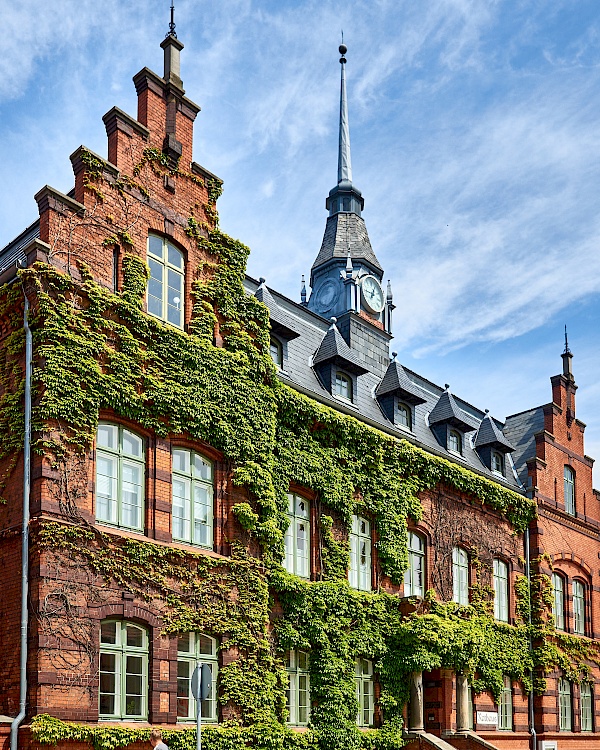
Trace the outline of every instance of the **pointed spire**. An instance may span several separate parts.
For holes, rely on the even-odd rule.
[[[565,347],[564,351],[561,356],[563,361],[563,376],[569,380],[574,382],[574,377],[572,367],[572,363],[573,355],[569,347],[568,340],[567,331],[567,327],[565,324]]]
[[[347,47],[342,43],[339,48],[341,69],[340,113],[339,130],[338,173],[338,184],[342,182],[352,183],[352,175],[348,113],[345,72],[345,68]]]
[[[393,297],[391,284],[391,280],[388,280],[387,287],[387,291],[386,300],[390,305],[393,301]]]
[[[307,302],[307,292],[306,287],[305,278],[304,274],[302,274],[301,281],[301,304],[305,305]]]
[[[346,278],[351,278],[353,273],[353,267],[350,248],[348,248],[348,252],[346,266]]]

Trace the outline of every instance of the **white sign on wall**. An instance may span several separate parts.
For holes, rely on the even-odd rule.
[[[498,712],[481,711],[477,711],[477,724],[486,725],[490,725],[497,726],[498,722]]]
[[[553,740],[549,741],[545,739],[544,741],[540,741],[539,746],[540,750],[558,750],[558,740]]]

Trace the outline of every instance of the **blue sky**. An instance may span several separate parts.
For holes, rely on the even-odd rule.
[[[345,35],[354,182],[365,196],[365,218],[373,247],[395,290],[395,342],[401,361],[435,382],[451,384],[452,391],[500,418],[550,400],[549,376],[560,372],[564,323],[568,325],[578,391],[578,417],[588,424],[586,450],[600,458],[600,127],[600,4],[595,0],[285,0],[176,0],[177,33],[183,43],[182,74],[187,95],[202,106],[195,128],[195,159],[225,180],[225,192],[220,201],[221,227],[251,246],[250,274],[265,277],[270,286],[298,299],[301,273],[307,273],[320,245],[326,217],[324,199],[336,180],[340,29]],[[4,179],[0,207],[0,247],[37,217],[33,195],[46,183],[66,192],[73,186],[69,156],[81,143],[105,156],[106,138],[101,116],[115,104],[135,116],[137,103],[131,77],[145,65],[162,74],[161,41],[168,27],[168,0],[57,0],[53,2],[0,0],[4,53],[0,59],[0,133]]]

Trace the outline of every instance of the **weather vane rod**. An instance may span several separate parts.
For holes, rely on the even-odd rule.
[[[174,0],[171,0],[170,13],[170,17],[169,30],[166,36],[172,36],[178,38],[175,30],[176,26],[174,20]]]
[[[567,331],[567,327],[565,324],[565,354],[569,354],[570,352],[569,346],[568,343]]]

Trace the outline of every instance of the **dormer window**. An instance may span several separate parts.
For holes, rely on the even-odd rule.
[[[448,433],[448,450],[458,454],[462,454],[462,437],[460,433],[455,430],[450,430]]]
[[[341,398],[351,401],[353,397],[352,384],[352,379],[345,373],[338,371],[335,376],[335,394]]]
[[[283,369],[283,346],[281,342],[275,337],[271,335],[270,342],[270,354],[273,361],[277,366],[278,368]]]
[[[411,411],[410,407],[406,404],[399,402],[398,405],[398,424],[399,424],[410,430],[412,428]]]
[[[491,455],[492,472],[500,475],[504,475],[504,458],[502,454],[494,450]]]

